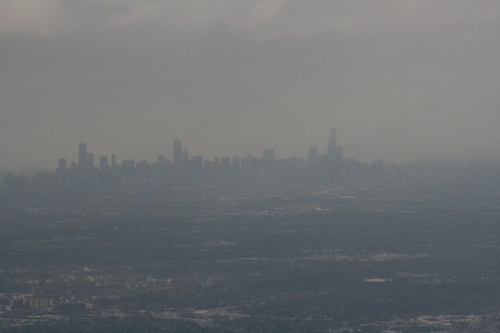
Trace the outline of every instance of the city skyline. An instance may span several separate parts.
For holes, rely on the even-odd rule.
[[[328,147],[325,154],[318,153],[318,148],[310,148],[306,159],[293,156],[285,158],[276,158],[274,149],[264,149],[262,158],[250,153],[242,156],[203,157],[199,155],[190,157],[189,152],[180,139],[173,139],[171,159],[162,154],[158,154],[156,162],[149,162],[145,159],[137,160],[123,158],[120,164],[115,153],[111,154],[111,166],[107,155],[98,157],[99,164],[97,166],[94,153],[89,150],[85,141],[78,144],[78,160],[70,162],[64,157],[58,159],[57,168],[53,171],[37,171],[33,177],[24,174],[17,176],[12,171],[2,177],[2,187],[8,191],[22,191],[33,188],[88,188],[92,187],[109,188],[138,185],[153,186],[228,186],[236,188],[253,188],[257,186],[273,187],[285,185],[314,184],[321,182],[344,182],[353,177],[357,178],[366,176],[378,178],[386,174],[383,163],[375,162],[370,169],[366,163],[357,162],[353,159],[346,161],[343,157],[343,147],[337,144],[337,128],[331,128],[328,140]],[[401,169],[392,168],[390,179],[400,181],[404,177]]]
[[[226,154],[219,156],[193,155],[189,154],[187,147],[183,147],[182,140],[176,139],[172,141],[173,147],[170,154],[163,152],[158,153],[156,159],[148,160],[146,158],[132,159],[124,157],[122,161],[127,161],[132,160],[136,163],[142,161],[161,164],[167,163],[175,169],[180,169],[185,167],[185,160],[191,161],[194,158],[200,158],[204,161],[210,161],[214,159],[221,159],[228,158],[232,161],[231,165],[234,164],[234,158],[240,159],[246,156],[251,156],[259,158],[259,153],[255,154],[250,152],[233,155]],[[74,163],[79,169],[83,169],[97,167],[101,170],[102,164],[109,168],[108,158],[114,161],[113,166],[120,165],[116,161],[116,155],[113,151],[110,155],[98,155],[99,161],[99,165],[95,164],[94,152],[88,152],[86,142],[79,142],[78,157],[75,161],[70,158],[61,157],[58,162],[58,169],[64,169],[70,166],[70,163]],[[343,159],[343,145],[337,145],[337,131],[335,127],[332,127],[328,138],[327,149],[323,152],[315,147],[311,147],[305,155],[280,156],[279,158],[275,158],[275,150],[272,148],[265,149],[261,152],[264,159],[271,154],[273,159],[285,159],[295,157],[308,160],[311,156],[311,150],[314,150],[316,156],[323,156],[331,161],[335,160],[340,161]]]
[[[132,161],[136,162],[145,161],[152,164],[157,163],[162,159],[177,169],[182,165],[182,160],[189,157],[200,158],[204,161],[209,161],[215,158],[230,158],[231,162],[234,158],[243,158],[248,155],[260,158],[261,154],[271,150],[273,151],[273,157],[276,153],[276,159],[285,159],[293,157],[309,160],[312,150],[314,150],[314,154],[321,155],[331,160],[336,159],[340,156],[340,160],[344,159],[348,159],[363,163],[367,163],[380,162],[389,164],[394,162],[381,159],[376,157],[372,160],[363,159],[363,157],[357,158],[350,156],[345,157],[344,152],[344,146],[341,144],[337,144],[337,127],[331,127],[329,136],[324,135],[324,142],[320,143],[319,147],[311,145],[307,150],[299,153],[286,156],[273,148],[272,144],[267,146],[259,151],[254,150],[247,152],[241,152],[234,154],[208,155],[195,147],[186,147],[181,139],[174,139],[170,143],[166,142],[164,146],[164,150],[158,152],[153,156],[151,153],[147,158],[139,153],[133,154],[124,153],[121,157],[112,151],[108,153],[100,153],[88,152],[87,147],[87,141],[82,141],[78,144],[79,148],[76,154],[70,154],[70,156],[61,156],[52,162],[52,165],[42,167],[30,166],[32,167],[0,166],[0,170],[4,172],[12,172],[32,174],[38,171],[50,171],[60,167],[63,159],[66,167],[70,168],[70,163],[74,163],[80,168],[85,168],[88,163],[97,168],[104,163],[110,166],[115,166],[120,165],[122,161]],[[423,162],[456,161],[466,161],[467,159],[451,155],[429,156],[428,160],[420,160]],[[495,161],[499,161],[499,156],[481,156],[480,159]],[[420,162],[417,159],[400,162],[407,163]]]
[[[278,158],[296,155],[305,158],[310,147],[326,150],[325,134],[334,123],[341,133],[344,157],[367,162],[380,159],[387,163],[449,157],[459,159],[500,157],[500,96],[495,89],[500,85],[499,38],[494,32],[500,30],[500,3],[493,1],[474,3],[464,1],[378,2],[270,1],[201,2],[113,1],[19,1],[0,2],[0,88],[0,169],[19,167],[50,169],[61,155],[73,160],[74,147],[84,140],[93,149],[96,165],[99,156],[114,153],[121,158],[153,161],[159,153],[171,155],[171,141],[179,137],[192,156],[211,156],[259,154],[265,149],[274,148]]]

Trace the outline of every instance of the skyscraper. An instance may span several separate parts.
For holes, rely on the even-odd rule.
[[[182,144],[181,140],[177,139],[173,141],[173,167],[177,170],[181,170],[182,166]]]
[[[79,145],[79,146],[78,165],[81,170],[85,170],[87,167],[87,156],[88,156],[87,152],[87,148],[86,143],[82,142]]]
[[[275,164],[274,149],[265,149],[263,155],[261,159],[262,165],[264,169],[269,169],[273,168]]]
[[[100,171],[105,170],[109,168],[108,160],[107,156],[101,156],[100,159]]]
[[[188,152],[186,148],[184,148],[182,155],[182,168],[185,170],[189,169],[188,168],[189,160],[189,156]]]
[[[330,135],[328,143],[327,156],[329,161],[332,161],[336,155],[335,152],[337,148],[337,137],[336,128],[331,128]]]
[[[327,163],[330,168],[336,169],[340,168],[342,163],[343,157],[343,149],[341,145],[337,146],[337,136],[336,129],[332,127],[330,134],[329,140],[328,142],[327,159]]]
[[[341,145],[339,145],[336,150],[335,157],[336,158],[334,158],[336,162],[338,162],[343,160],[343,146]]]

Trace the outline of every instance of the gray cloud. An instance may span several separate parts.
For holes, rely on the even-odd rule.
[[[227,2],[189,1],[23,1],[0,1],[0,166],[24,166],[55,167],[58,157],[75,160],[78,142],[83,139],[97,156],[117,153],[119,159],[129,158],[154,160],[159,153],[171,154],[171,141],[179,137],[192,155],[201,154],[205,157],[253,154],[259,156],[264,148],[275,148],[278,157],[305,156],[310,145],[325,151],[329,127],[336,126],[347,156],[366,161],[380,158],[386,161],[405,161],[428,155],[478,156],[498,158],[500,137],[499,97],[495,88],[499,86],[499,51],[500,5],[493,1],[480,3],[421,1],[410,2],[238,1]]]

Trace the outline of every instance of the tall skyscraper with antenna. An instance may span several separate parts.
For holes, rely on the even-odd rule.
[[[327,151],[327,157],[328,165],[331,167],[336,168],[340,167],[343,159],[343,147],[340,145],[337,146],[337,132],[335,127],[331,128]]]

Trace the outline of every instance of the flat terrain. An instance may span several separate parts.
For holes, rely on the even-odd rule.
[[[78,193],[48,192],[2,198],[0,221],[0,254],[1,330],[7,332],[49,331],[74,332],[142,332],[146,331],[193,332],[376,332],[383,330],[408,332],[449,331],[500,331],[500,219],[499,198],[490,195],[430,188],[409,190],[379,188],[318,191],[297,190],[288,192],[236,194],[220,190],[206,191],[186,189],[162,192]]]

